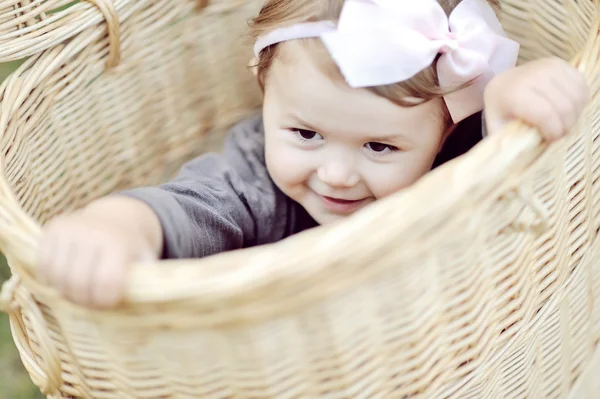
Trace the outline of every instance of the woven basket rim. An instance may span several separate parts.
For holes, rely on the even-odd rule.
[[[351,290],[363,283],[363,279],[386,269],[355,268],[356,255],[332,250],[327,240],[338,241],[339,237],[345,237],[343,241],[353,241],[347,237],[360,236],[361,232],[376,227],[379,220],[402,216],[402,224],[394,226],[394,234],[412,235],[419,224],[425,221],[435,222],[437,215],[451,211],[465,195],[478,193],[471,203],[486,206],[484,199],[491,199],[515,186],[520,178],[542,153],[546,145],[536,131],[516,121],[502,133],[484,140],[468,153],[437,168],[408,189],[378,202],[337,224],[317,227],[273,244],[217,254],[203,259],[162,260],[152,264],[137,264],[132,267],[124,308],[107,312],[116,317],[115,312],[160,304],[193,300],[197,309],[204,307],[209,310],[217,303],[224,307],[256,301],[263,303],[278,303],[277,291],[269,288],[284,284],[302,284],[311,289],[304,306],[332,293],[332,278],[331,269],[335,269],[336,288],[338,292]],[[41,284],[26,269],[19,271],[23,283],[30,291],[77,311],[89,313],[89,309],[73,305],[58,297],[57,293]],[[450,194],[428,197],[431,202],[426,211],[403,213],[398,210],[413,208],[411,204],[423,201],[422,194],[429,193],[443,183],[447,186],[450,179],[456,182]],[[500,186],[490,183],[500,179],[507,182]],[[27,266],[16,260],[12,261],[20,269]],[[314,251],[294,250],[300,248],[313,247]],[[469,179],[456,179],[456,176],[470,176]],[[444,220],[444,224],[453,223],[452,218]],[[403,247],[408,248],[411,242],[405,242]],[[98,315],[106,315],[107,311],[100,311]],[[280,308],[286,313],[293,310]],[[438,224],[442,233],[444,226]],[[293,250],[294,258],[288,255]]]

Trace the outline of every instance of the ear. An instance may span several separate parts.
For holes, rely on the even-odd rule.
[[[443,133],[438,150],[438,154],[442,149],[448,138],[458,126],[458,124],[450,124],[445,130]]]
[[[248,65],[248,66],[255,77],[257,77],[258,73],[258,59],[257,57],[253,57],[250,61]]]

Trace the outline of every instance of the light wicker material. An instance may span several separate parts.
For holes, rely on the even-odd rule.
[[[228,125],[259,109],[260,95],[245,66],[251,52],[241,44],[245,20],[257,11],[260,1],[115,0],[111,15],[108,0],[80,4],[49,16],[43,12],[65,5],[65,1],[37,0],[19,2],[0,0],[0,61],[31,56],[0,88],[0,127],[5,179],[0,180],[0,245],[15,273],[1,294],[25,366],[43,392],[55,398],[313,398],[596,398],[598,391],[600,320],[600,192],[599,4],[598,0],[503,0],[505,29],[523,44],[522,61],[552,54],[570,59],[589,77],[593,98],[573,136],[547,147],[534,131],[518,123],[476,147],[470,153],[434,171],[411,188],[378,203],[338,225],[311,230],[274,245],[228,253],[202,260],[178,261],[133,268],[124,308],[109,312],[94,312],[69,304],[35,279],[35,252],[41,224],[56,214],[79,207],[96,197],[121,188],[164,180],[182,163],[219,139]]]

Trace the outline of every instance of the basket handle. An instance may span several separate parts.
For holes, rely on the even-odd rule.
[[[121,33],[119,17],[113,0],[85,0],[98,8],[103,15],[106,21],[109,41],[109,53],[106,62],[106,69],[109,70],[119,65],[121,58]]]
[[[61,364],[61,360],[57,349],[48,334],[49,330],[45,322],[44,317],[36,302],[33,298],[21,284],[20,278],[14,275],[8,281],[3,284],[0,293],[0,310],[9,315],[12,336],[19,351],[23,363],[30,375],[32,380],[45,395],[56,395],[63,384]],[[39,344],[39,357],[32,349],[26,325],[23,319],[23,312],[27,314],[30,327]]]
[[[36,247],[37,249],[42,233],[42,227],[22,209],[7,181],[5,176],[4,159],[0,160],[0,251],[15,261],[12,266],[20,273],[34,274],[36,270],[37,258]]]

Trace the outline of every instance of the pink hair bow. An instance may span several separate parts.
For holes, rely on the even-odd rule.
[[[258,41],[254,49],[257,54],[266,46],[285,40],[312,37],[320,37],[350,86],[356,88],[391,84],[407,80],[432,64],[441,52],[437,65],[439,83],[442,88],[453,89],[468,85],[445,96],[445,102],[455,123],[483,109],[483,91],[487,83],[497,74],[516,65],[520,44],[507,38],[494,12],[485,0],[462,0],[448,18],[440,5],[434,0],[346,0],[336,28],[330,21],[296,25],[272,32]]]

